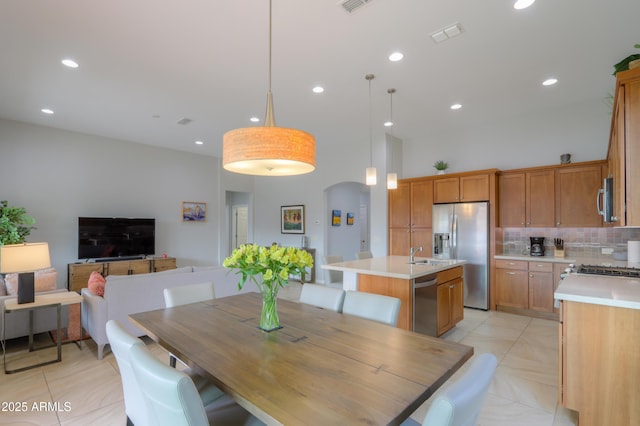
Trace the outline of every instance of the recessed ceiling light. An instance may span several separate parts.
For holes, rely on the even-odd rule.
[[[559,81],[555,78],[550,78],[546,80],[541,83],[545,86],[550,86],[555,84]]]
[[[251,117],[250,120],[252,122],[258,122],[261,120],[257,117]]]
[[[42,113],[52,115],[50,114],[54,114],[54,111],[48,108],[42,108],[41,111]]]
[[[321,86],[314,86],[312,90],[313,92],[319,94],[319,93],[323,93],[325,89]]]
[[[62,64],[70,68],[78,68],[78,63],[71,59],[67,59],[69,58],[61,60]]]
[[[399,52],[394,52],[390,54],[388,59],[393,62],[396,62],[402,60],[404,56],[403,53]]]
[[[516,2],[514,4],[514,8],[518,10],[525,9],[531,6],[535,1],[536,0],[516,0]]]
[[[394,125],[394,123],[390,121],[386,121],[384,124],[385,127],[390,127]]]
[[[458,110],[462,108],[462,105],[458,103],[457,103],[450,105],[450,109],[454,110]]]
[[[204,143],[204,142],[200,140],[196,140],[195,143],[197,145],[203,145]]]

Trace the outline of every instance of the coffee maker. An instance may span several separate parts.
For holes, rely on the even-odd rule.
[[[530,255],[533,256],[544,256],[545,249],[544,244],[544,237],[530,237]]]

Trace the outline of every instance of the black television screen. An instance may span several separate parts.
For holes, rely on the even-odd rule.
[[[155,254],[155,219],[137,218],[114,218],[78,217],[78,259],[114,258],[151,255]]]

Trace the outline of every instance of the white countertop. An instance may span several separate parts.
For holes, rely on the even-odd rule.
[[[633,309],[640,309],[640,279],[577,274],[571,274],[561,281],[557,289],[554,294],[555,299],[577,302],[594,304]]]
[[[468,261],[462,260],[451,260],[416,257],[416,261],[427,262],[423,263],[409,264],[409,256],[388,256],[386,257],[379,257],[328,264],[321,265],[322,269],[342,271],[404,279],[412,279],[441,271],[465,264]]]
[[[565,258],[550,256],[541,256],[519,255],[514,255],[495,255],[493,259],[510,260],[522,261],[541,262],[570,263],[579,263],[576,259]]]

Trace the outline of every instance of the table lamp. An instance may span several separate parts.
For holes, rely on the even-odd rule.
[[[26,243],[22,244],[4,245],[0,246],[0,274],[14,273],[18,273],[18,295],[17,300],[18,304],[29,303],[34,302],[34,287],[35,275],[33,271],[50,267],[51,266],[49,252],[48,243]]]

